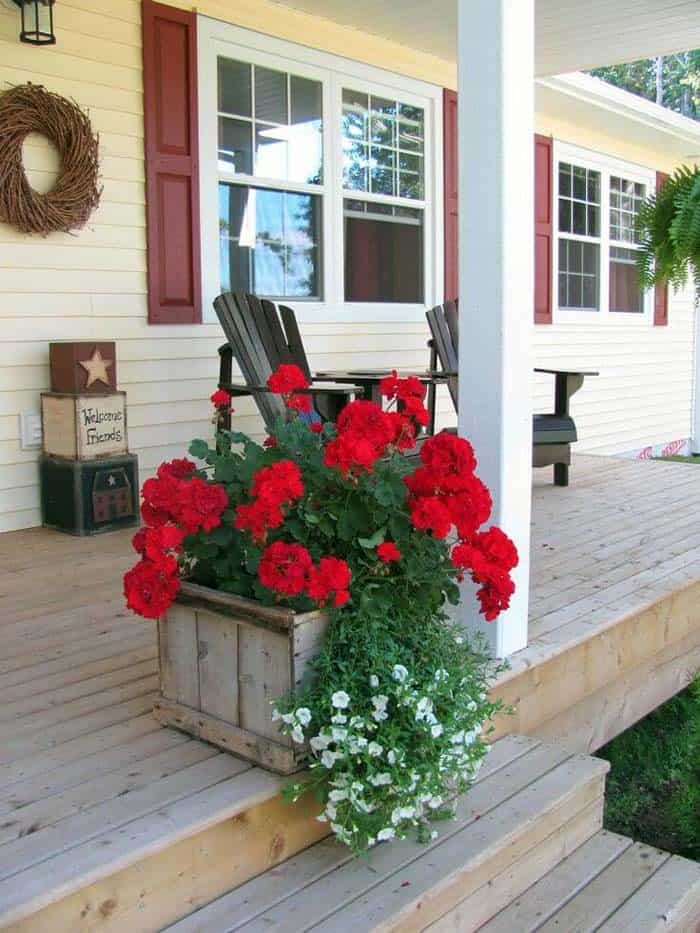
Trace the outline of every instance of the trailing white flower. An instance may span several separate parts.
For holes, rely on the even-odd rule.
[[[291,732],[291,736],[293,741],[298,744],[303,744],[305,740],[304,732],[300,727],[296,726]]]
[[[394,680],[400,683],[404,683],[408,677],[408,671],[406,667],[400,664],[393,665],[392,676]]]
[[[441,723],[436,723],[431,726],[431,734],[433,738],[437,738],[441,736],[443,732],[443,727]]]
[[[350,701],[350,696],[346,691],[342,690],[333,693],[331,700],[332,702],[332,706],[336,709],[344,709],[348,708]]]
[[[344,757],[342,753],[325,750],[322,754],[321,759],[322,765],[328,769],[332,769],[336,762]]]
[[[370,776],[369,780],[372,785],[376,787],[385,786],[391,786],[393,783],[392,775],[388,772],[380,772],[380,773]]]
[[[388,841],[394,839],[396,835],[395,829],[391,827],[387,827],[380,830],[377,834],[377,841]]]
[[[310,739],[310,747],[315,751],[321,751],[327,748],[332,740],[330,736],[324,733],[321,733]]]
[[[333,802],[333,803],[337,803],[348,799],[349,795],[348,791],[344,789],[335,789],[329,792],[329,800]]]
[[[388,751],[387,756],[387,760],[390,765],[396,764],[397,758],[397,754],[393,749]]]
[[[383,750],[383,746],[373,741],[369,743],[367,751],[369,755],[373,757],[378,757],[382,755]]]
[[[379,686],[379,679],[377,675],[375,674],[371,674],[369,680],[371,688],[375,688]]]
[[[297,709],[295,714],[298,721],[302,726],[308,726],[311,721],[312,716],[311,711],[305,707],[301,707]]]

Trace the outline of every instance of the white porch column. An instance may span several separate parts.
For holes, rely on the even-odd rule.
[[[690,448],[692,454],[700,454],[700,294],[691,278],[687,284],[687,289],[692,292],[694,304],[694,372],[693,395]],[[669,296],[673,293],[669,284]]]
[[[493,656],[504,657],[527,645],[532,458],[531,345],[533,320],[534,0],[459,0],[458,54],[459,250],[459,433],[472,440],[479,463],[478,473],[490,488],[494,499],[493,521],[515,540],[521,561],[515,572],[516,593],[508,612],[491,624],[469,608],[468,626],[486,634]]]

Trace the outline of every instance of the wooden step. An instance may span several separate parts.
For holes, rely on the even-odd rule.
[[[16,790],[21,806],[0,816],[0,928],[35,933],[77,933],[90,930],[151,933],[321,839],[328,830],[315,820],[317,805],[312,802],[291,807],[278,796],[284,780],[207,745],[164,729],[154,732],[152,755],[141,742],[141,760],[134,762],[130,744],[117,747],[107,773],[96,771],[91,779],[32,802]],[[116,752],[121,750],[123,765],[119,767]]]
[[[222,933],[230,931],[293,933],[309,930],[339,933],[350,931],[426,930],[447,914],[454,916],[454,930],[473,930],[505,906],[601,828],[606,762],[579,756],[525,737],[509,736],[495,745],[473,789],[458,801],[456,821],[439,824],[439,839],[423,847],[410,840],[380,846],[366,859],[352,859],[345,848],[329,839],[317,844],[240,887],[169,928],[169,933]]]
[[[664,931],[691,933],[700,919],[700,864],[661,851],[609,832],[601,830],[484,926],[479,933],[556,933],[598,931],[602,933],[660,933]],[[448,923],[441,923],[430,929],[432,933],[462,929]]]

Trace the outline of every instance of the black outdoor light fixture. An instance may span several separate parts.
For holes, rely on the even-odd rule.
[[[15,4],[21,8],[21,30],[19,38],[21,42],[37,45],[51,45],[56,43],[53,21],[53,12],[54,0],[14,0]]]

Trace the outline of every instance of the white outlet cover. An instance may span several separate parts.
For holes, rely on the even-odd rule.
[[[21,449],[33,449],[40,448],[42,443],[42,431],[41,414],[37,411],[28,411],[22,413],[20,417],[21,423]]]

